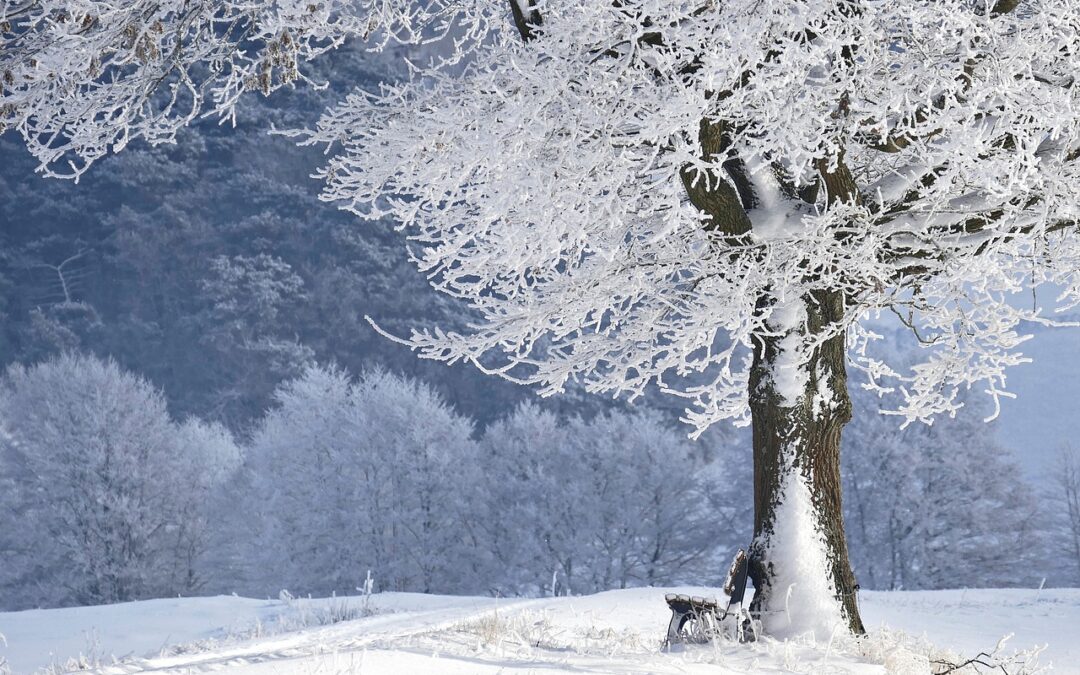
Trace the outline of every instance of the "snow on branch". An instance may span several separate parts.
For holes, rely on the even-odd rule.
[[[77,179],[94,161],[140,137],[152,143],[171,142],[179,129],[203,113],[235,121],[236,104],[245,92],[256,91],[266,94],[305,78],[303,64],[352,38],[370,39],[374,48],[392,41],[417,42],[422,32],[458,20],[471,27],[463,32],[481,30],[486,17],[463,2],[427,3],[422,7],[406,0],[258,0],[251,2],[228,0],[136,0],[118,3],[104,0],[26,0],[0,6],[0,132],[7,128],[18,130],[46,175]]]

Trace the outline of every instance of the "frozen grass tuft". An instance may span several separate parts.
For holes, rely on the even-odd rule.
[[[569,649],[570,641],[566,630],[558,630],[544,613],[525,611],[516,612],[508,616],[495,609],[490,613],[458,625],[452,629],[475,638],[475,647],[478,651],[486,649],[518,648]]]
[[[519,655],[537,650],[572,652],[578,654],[601,654],[610,656],[629,653],[654,652],[657,646],[655,640],[645,640],[640,634],[628,629],[618,630],[591,624],[583,627],[570,628],[560,627],[553,622],[547,612],[521,610],[508,614],[502,614],[497,609],[481,617],[459,624],[450,630],[471,637],[474,651],[494,651],[498,653]]]
[[[935,675],[976,675],[994,673],[1001,675],[1035,675],[1049,671],[1049,666],[1040,665],[1039,660],[1045,646],[1024,650],[1010,650],[1005,647],[1013,635],[1005,635],[993,648],[980,652],[974,656],[965,656],[949,649],[936,646],[924,638],[918,638],[901,631],[892,630],[884,627],[860,637],[846,637],[844,648],[850,653],[885,666],[886,672],[892,675],[921,675],[927,673]]]
[[[267,622],[257,619],[245,626],[228,628],[221,637],[214,637],[166,646],[160,652],[160,656],[174,656],[209,652],[226,645],[316,627],[326,626],[368,617],[381,613],[371,606],[369,592],[358,598],[346,596],[333,596],[324,599],[298,598],[283,589],[279,594],[279,598],[284,604],[283,610]]]
[[[107,657],[102,651],[96,630],[91,630],[83,634],[86,644],[85,651],[81,651],[78,655],[69,657],[63,660],[55,660],[36,671],[36,675],[62,675],[70,673],[97,671],[109,664],[118,662],[115,657]],[[4,669],[0,667],[0,673],[4,673]]]
[[[284,590],[278,595],[289,610],[278,617],[279,632],[302,629],[310,627],[323,626],[369,617],[376,613],[370,606],[370,596],[366,595],[359,599],[334,595],[327,599],[296,598]]]

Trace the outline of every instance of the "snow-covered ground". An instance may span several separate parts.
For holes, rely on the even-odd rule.
[[[763,641],[749,646],[730,643],[663,652],[659,649],[668,617],[662,594],[672,589],[631,589],[581,597],[542,599],[491,599],[392,593],[373,595],[366,606],[362,598],[311,600],[257,600],[235,597],[167,599],[94,607],[0,613],[0,630],[8,644],[0,650],[14,674],[76,666],[103,673],[170,672],[196,673],[226,669],[243,674],[454,673],[913,673],[928,672],[926,640],[969,656],[993,648],[1001,636],[1015,632],[1007,651],[1047,644],[1038,663],[1054,666],[1054,673],[1080,673],[1080,589],[862,593],[862,610],[872,638],[860,644]],[[683,593],[714,594],[705,589],[676,589]]]

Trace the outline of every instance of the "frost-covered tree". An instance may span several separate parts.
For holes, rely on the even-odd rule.
[[[251,409],[253,401],[264,400],[279,381],[298,374],[303,365],[313,357],[312,350],[299,342],[294,335],[284,335],[279,316],[304,301],[303,280],[286,262],[273,256],[262,254],[256,256],[218,256],[211,260],[209,275],[199,284],[208,306],[203,312],[206,328],[200,338],[203,344],[221,354],[222,372],[217,373],[214,416],[238,426],[238,419]]]
[[[626,0],[607,3],[438,0],[415,7],[405,0],[367,0],[358,3],[100,2],[49,0],[5,8],[0,58],[0,123],[18,130],[47,171],[71,161],[71,172],[134,137],[163,142],[204,107],[228,115],[244,88],[268,90],[298,78],[301,61],[353,34],[410,40],[425,31],[453,38],[453,57],[418,65],[410,81],[354,94],[328,113],[306,140],[343,145],[326,171],[327,197],[367,218],[394,217],[413,239],[415,260],[439,290],[467,299],[479,317],[469,332],[418,331],[407,340],[427,358],[469,361],[552,394],[576,378],[593,390],[636,395],[654,383],[689,400],[688,419],[699,428],[731,418],[754,426],[755,522],[752,570],[768,631],[830,629],[840,622],[862,631],[841,518],[839,436],[850,415],[845,369],[857,364],[877,387],[903,393],[896,412],[913,421],[956,410],[958,392],[978,382],[996,401],[1004,394],[1004,368],[1019,361],[1020,321],[1044,319],[1040,308],[1018,309],[1007,302],[1013,291],[1050,282],[1064,289],[1054,305],[1072,305],[1079,297],[1076,181],[1080,172],[1080,89],[1074,86],[1080,25],[1072,0],[947,0],[942,2]],[[922,362],[904,371],[872,357],[861,317],[894,309],[927,347]],[[794,618],[780,611],[786,600],[805,611]]]
[[[719,578],[722,568],[715,555],[720,548],[724,555],[735,549],[736,535],[723,526],[731,524],[714,515],[709,483],[722,480],[723,472],[694,461],[694,448],[655,411],[644,410],[631,414],[615,412],[599,415],[587,422],[577,418],[569,425],[577,458],[572,466],[589,466],[599,489],[594,493],[591,507],[601,515],[594,545],[603,554],[606,564],[596,572],[596,590],[633,585],[659,585],[679,582],[688,583],[710,577]]]
[[[250,448],[251,507],[264,531],[256,542],[262,574],[254,583],[287,585],[295,591],[323,593],[353,591],[370,569],[379,589],[456,592],[474,589],[481,582],[461,563],[479,542],[471,541],[464,523],[472,519],[464,510],[471,483],[466,474],[477,471],[471,421],[458,415],[425,385],[381,371],[367,372],[354,381],[344,370],[310,365],[301,376],[282,385],[275,395],[276,403],[255,431]]]
[[[982,400],[969,395],[962,400],[966,405],[952,418],[943,417],[931,425],[913,425],[899,431],[895,419],[874,414],[883,403],[865,392],[854,397],[857,409],[867,414],[856,417],[844,437],[844,464],[845,512],[853,565],[864,587],[879,589],[931,589],[965,587],[1037,586],[1048,567],[1035,492],[1009,454],[995,439],[994,427],[982,422],[987,412]]]
[[[593,560],[592,546],[600,516],[593,507],[597,505],[590,463],[574,451],[569,427],[556,415],[525,404],[512,415],[489,426],[482,440],[483,461],[493,467],[488,499],[484,500],[491,512],[480,523],[495,560],[495,568],[507,570],[493,590],[505,594],[585,592],[592,590],[591,567]]]
[[[1050,478],[1047,503],[1051,538],[1054,546],[1049,553],[1060,562],[1059,583],[1080,584],[1080,450],[1073,446],[1068,446],[1061,449]]]
[[[1061,283],[1066,304],[1076,296],[1074,228],[1079,130],[1071,74],[1077,62],[1076,17],[1066,2],[1014,3],[681,3],[632,2],[607,4],[550,3],[526,21],[525,45],[508,35],[478,55],[464,78],[430,77],[350,99],[324,117],[311,139],[345,144],[327,171],[328,195],[365,217],[392,215],[420,245],[415,259],[441,289],[469,299],[484,318],[470,334],[416,333],[409,340],[424,356],[454,361],[505,356],[496,372],[553,392],[577,376],[595,390],[638,394],[652,381],[689,398],[697,426],[732,418],[753,423],[757,473],[754,572],[767,629],[785,628],[777,597],[806,610],[792,625],[799,630],[841,621],[861,631],[840,514],[839,442],[850,412],[845,373],[849,355],[881,389],[897,383],[905,395],[897,411],[913,421],[955,410],[957,392],[976,382],[1000,397],[1005,367],[1019,361],[1017,323],[1041,315],[1009,305],[1005,296],[1026,284]],[[896,310],[928,346],[924,361],[905,373],[871,357],[859,318],[882,309]]]
[[[115,362],[69,354],[30,367],[12,366],[0,381],[0,418],[7,420],[5,438],[0,441],[0,483],[6,487],[0,499],[5,517],[1,528],[9,554],[0,576],[4,604],[11,607],[115,602],[197,589],[195,562],[205,538],[209,491],[237,464],[237,450],[224,430],[191,422],[178,429],[169,419],[162,394],[146,381],[119,368]]]
[[[717,517],[713,509],[724,495],[712,495],[710,482],[716,481],[715,467],[705,466],[694,457],[694,447],[653,411],[602,414],[592,419],[566,419],[527,403],[512,415],[489,426],[481,442],[487,480],[482,487],[483,505],[476,526],[493,558],[492,591],[508,594],[594,592],[617,587],[685,582],[717,577],[725,563],[717,561],[718,548],[725,556],[738,542],[737,524]]]
[[[196,418],[190,418],[179,425],[174,425],[172,435],[178,464],[171,488],[175,498],[175,512],[168,532],[173,549],[165,558],[172,566],[171,578],[174,589],[181,592],[201,591],[216,574],[220,574],[223,563],[219,551],[214,550],[215,537],[221,530],[222,513],[229,503],[228,492],[241,464],[241,452],[229,431],[218,423],[208,424]]]

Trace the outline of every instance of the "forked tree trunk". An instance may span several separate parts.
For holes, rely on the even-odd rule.
[[[755,535],[751,550],[750,573],[758,590],[751,610],[761,611],[767,632],[781,634],[786,620],[795,632],[822,627],[828,632],[843,624],[855,634],[865,633],[858,610],[855,582],[848,557],[841,508],[840,433],[852,414],[846,383],[844,334],[831,337],[810,356],[800,394],[792,398],[789,386],[778,389],[774,374],[786,346],[783,333],[756,345],[749,385],[753,427],[755,502]],[[706,229],[737,241],[753,228],[746,211],[755,201],[741,161],[725,163],[728,175],[700,181],[697,170],[685,169],[682,176],[689,200],[707,216]],[[794,332],[816,334],[841,319],[843,298],[839,293],[821,293],[802,299],[806,321]],[[822,159],[819,169],[829,204],[859,200],[854,180],[841,157],[836,167]],[[705,160],[722,155],[730,143],[724,122],[701,120],[699,134]],[[527,13],[517,0],[510,0],[514,20],[524,42],[529,42],[542,22],[539,11],[530,5]],[[791,606],[801,601],[813,607]],[[808,508],[798,508],[800,499]]]
[[[852,415],[846,380],[844,334],[832,336],[809,355],[809,362],[800,373],[782,372],[790,356],[783,353],[796,341],[784,339],[792,334],[818,334],[842,314],[842,296],[822,293],[802,299],[806,320],[757,346],[750,380],[750,400],[753,428],[755,523],[750,572],[758,592],[752,609],[762,612],[766,633],[781,634],[820,628],[834,630],[838,622],[857,634],[865,632],[858,609],[855,580],[848,557],[841,506],[840,449],[841,431]],[[799,509],[800,493],[805,508]]]

